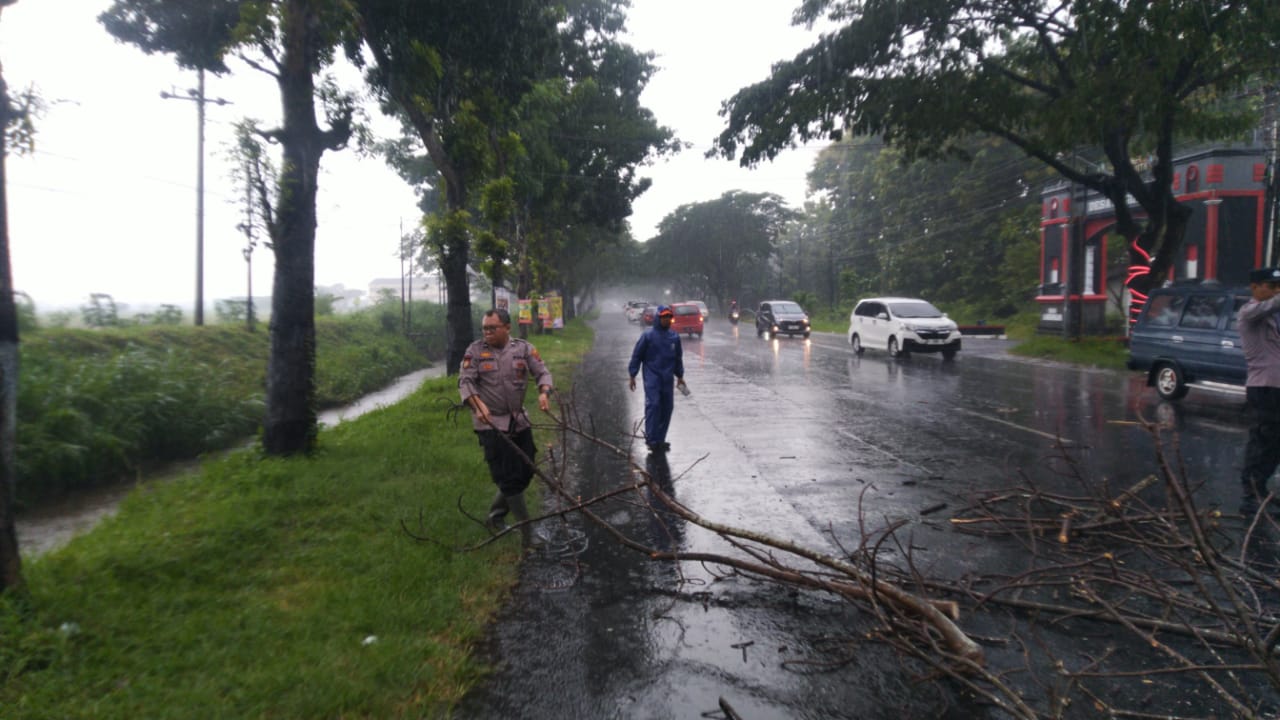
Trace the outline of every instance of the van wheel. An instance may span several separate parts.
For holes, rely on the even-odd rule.
[[[810,332],[807,331],[803,333],[803,338],[807,339],[810,338]]]
[[[862,355],[865,349],[862,344],[859,335],[855,334],[850,337],[850,340],[854,354]]]
[[[1155,372],[1154,384],[1158,394],[1166,400],[1176,400],[1185,396],[1189,389],[1186,384],[1184,374],[1177,365],[1170,363],[1165,363],[1158,366]]]
[[[905,355],[901,351],[896,337],[890,337],[887,348],[888,354],[892,357],[897,358]]]

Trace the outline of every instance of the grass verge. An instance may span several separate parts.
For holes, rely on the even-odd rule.
[[[1087,366],[1118,370],[1125,370],[1128,357],[1128,348],[1122,338],[1104,337],[1086,337],[1078,339],[1064,339],[1060,337],[1040,335],[1027,338],[1010,349],[1011,353],[1027,357],[1034,357]]]
[[[5,718],[443,717],[485,670],[471,655],[472,647],[515,579],[519,550],[515,537],[469,554],[414,541],[400,530],[401,520],[451,545],[466,545],[487,535],[457,511],[458,502],[479,516],[493,491],[467,416],[448,417],[447,410],[457,397],[455,378],[430,380],[406,401],[321,432],[319,451],[307,458],[264,459],[249,451],[206,463],[200,472],[179,481],[135,490],[114,516],[59,550],[26,562],[27,591],[0,596],[0,707]],[[577,321],[562,333],[532,338],[562,388],[572,383],[572,368],[591,345],[591,331]]]

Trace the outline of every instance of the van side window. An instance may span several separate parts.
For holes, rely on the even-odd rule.
[[[1187,298],[1183,295],[1159,295],[1151,298],[1145,311],[1147,324],[1156,327],[1172,327],[1176,325]]]
[[[1238,324],[1238,312],[1246,303],[1250,301],[1251,297],[1247,296],[1235,296],[1232,311],[1228,319],[1227,330],[1237,330]]]
[[[1227,299],[1226,295],[1192,295],[1187,303],[1180,326],[1191,329],[1216,329],[1218,324],[1221,313]]]

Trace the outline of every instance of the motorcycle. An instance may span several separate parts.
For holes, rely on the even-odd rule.
[[[729,321],[734,325],[738,324],[739,320],[739,311],[736,309],[730,311],[729,316]]]

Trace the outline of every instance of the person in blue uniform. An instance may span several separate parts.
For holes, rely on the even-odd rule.
[[[653,326],[643,333],[635,345],[629,365],[629,387],[632,392],[636,389],[636,377],[643,368],[645,397],[645,418],[644,429],[646,444],[651,452],[661,452],[671,448],[666,438],[674,406],[675,385],[684,386],[684,369],[682,355],[682,346],[679,334],[670,329],[674,314],[670,306],[660,305],[654,317]]]

